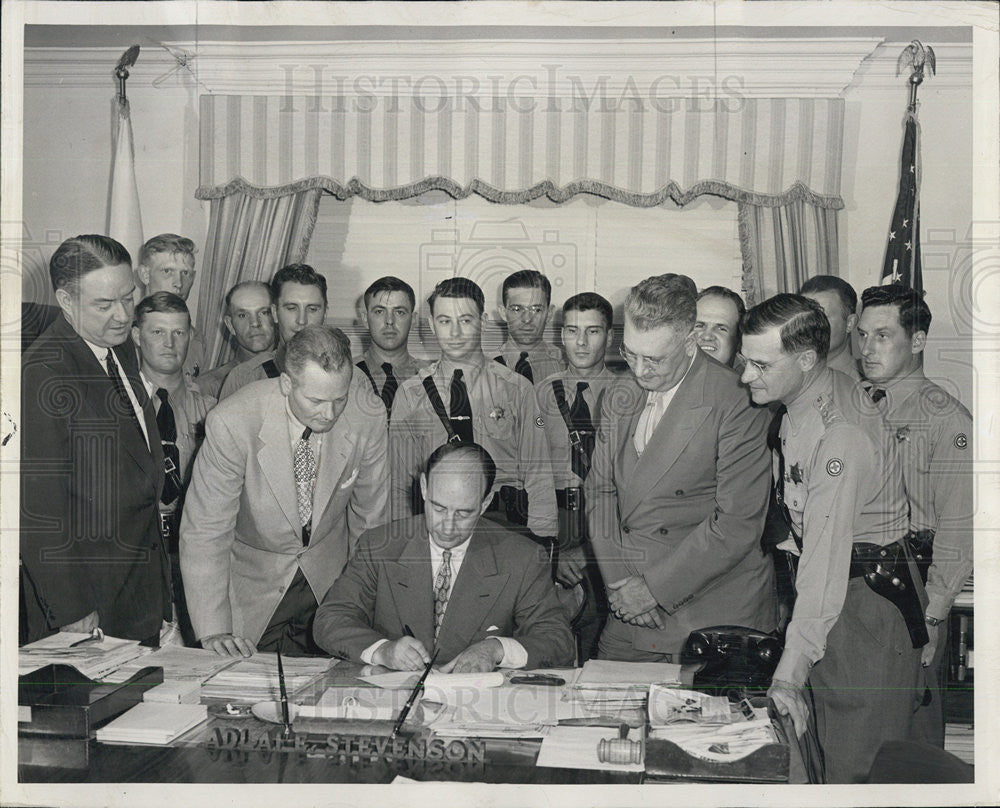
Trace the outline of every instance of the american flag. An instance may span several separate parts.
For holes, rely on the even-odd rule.
[[[919,128],[915,115],[911,112],[907,114],[901,155],[898,193],[887,237],[887,245],[880,284],[897,283],[912,287],[919,292],[923,292],[920,253],[919,229]]]

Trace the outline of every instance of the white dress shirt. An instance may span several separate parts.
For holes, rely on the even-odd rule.
[[[680,381],[671,388],[665,391],[648,391],[646,405],[637,423],[633,441],[637,453],[641,455],[655,431],[663,415],[693,364],[694,358],[693,356],[688,367]]]

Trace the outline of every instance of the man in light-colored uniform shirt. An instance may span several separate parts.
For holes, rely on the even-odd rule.
[[[429,362],[415,358],[408,352],[408,339],[415,309],[415,295],[411,286],[400,279],[390,275],[374,281],[364,293],[360,318],[369,330],[370,344],[356,365],[368,378],[376,395],[383,399],[388,415],[391,409],[399,384],[428,366]]]
[[[482,445],[496,461],[498,494],[486,517],[516,527],[525,527],[536,537],[550,541],[558,534],[555,494],[543,419],[539,415],[532,385],[520,374],[486,358],[481,347],[484,306],[483,290],[466,278],[451,278],[438,284],[429,299],[430,325],[442,347],[442,358],[401,385],[396,395],[390,421],[390,465],[392,472],[392,512],[394,520],[420,512],[414,489],[424,462],[435,448],[449,439],[449,433],[438,416],[424,386],[424,378],[432,379],[448,416],[460,402],[468,407],[467,413],[450,419],[459,430],[471,423],[472,440]],[[468,401],[455,402],[450,394],[459,379]],[[525,493],[527,497],[526,514],[522,503]]]
[[[150,239],[142,246],[136,268],[136,274],[144,287],[146,296],[162,291],[173,293],[183,300],[187,300],[196,277],[195,262],[195,245],[191,239],[171,233],[163,233]],[[190,333],[187,356],[184,365],[184,374],[189,380],[198,378],[207,368],[206,346],[202,334],[192,323]]]
[[[920,533],[917,544],[922,556],[931,558],[926,581],[928,600],[925,616],[931,641],[923,648],[922,661],[927,670],[932,702],[914,716],[914,738],[943,747],[944,741],[941,682],[947,671],[941,667],[947,644],[947,619],[953,603],[973,569],[973,503],[972,416],[960,402],[923,375],[922,359],[931,320],[931,310],[916,291],[899,285],[872,287],[864,291],[858,331],[864,375],[872,382],[868,392],[879,401],[900,455],[910,506],[910,529]]]
[[[537,270],[521,270],[510,275],[504,280],[501,291],[503,306],[498,313],[507,326],[508,336],[494,360],[525,376],[536,386],[549,376],[564,369],[565,361],[561,349],[544,341],[544,332],[553,311],[551,303],[551,282]]]
[[[817,302],[823,308],[831,327],[830,346],[826,366],[845,374],[855,381],[859,381],[861,377],[858,367],[858,362],[852,351],[851,337],[858,321],[857,311],[857,294],[851,285],[839,277],[830,275],[817,275],[805,281],[799,291],[801,295]]]
[[[327,305],[327,280],[307,264],[291,264],[277,271],[271,282],[273,320],[277,326],[279,346],[276,350],[263,352],[236,366],[229,373],[220,392],[220,401],[247,384],[267,378],[277,378],[282,370],[281,349],[295,334],[307,325],[322,324],[325,320]]]
[[[783,651],[768,692],[780,712],[791,715],[798,735],[805,731],[810,698],[825,762],[827,783],[863,782],[882,743],[906,739],[918,695],[920,649],[913,647],[905,620],[895,605],[869,588],[861,574],[861,559],[897,551],[906,532],[906,500],[897,453],[880,414],[861,388],[844,375],[827,369],[823,360],[829,340],[829,322],[818,304],[798,295],[780,294],[749,310],[743,324],[743,354],[747,364],[742,376],[756,404],[780,401],[787,407],[779,432],[781,449],[772,457],[775,482],[801,549],[790,541],[779,546],[799,555],[796,584],[797,595]],[[893,574],[916,576],[915,566],[904,559]]]

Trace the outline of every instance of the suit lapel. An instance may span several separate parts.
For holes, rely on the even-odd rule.
[[[348,406],[340,416],[331,431],[323,435],[323,439],[318,474],[314,494],[314,526],[319,523],[333,499],[336,488],[340,483],[353,452],[355,437],[359,430],[353,427]],[[355,391],[351,389],[352,400]],[[353,469],[348,470],[353,473]]]
[[[699,351],[695,356],[694,363],[673,397],[644,451],[635,464],[631,476],[624,487],[628,494],[626,506],[622,508],[622,517],[628,515],[646,496],[675,463],[686,446],[711,411],[711,404],[704,404],[705,360]],[[622,449],[636,453],[629,439],[629,446]]]
[[[468,646],[493,605],[497,596],[507,582],[509,574],[499,571],[493,546],[487,534],[477,530],[473,535],[460,571],[452,586],[451,593],[440,632],[441,644],[458,645],[454,653],[459,653]]]
[[[157,472],[163,468],[162,448],[156,423],[154,407],[138,374],[137,358],[134,344],[130,337],[126,342],[113,349],[118,363],[142,408],[142,415],[150,443],[146,444],[142,434],[133,429],[124,430],[128,436],[124,443],[124,447],[149,476],[156,481]]]
[[[423,525],[423,520],[419,518],[417,530],[404,547],[398,560],[387,563],[387,573],[390,580],[391,593],[396,607],[396,612],[405,624],[410,626],[416,636],[429,650],[434,646],[433,625],[433,600],[429,540]]]
[[[263,415],[261,427],[258,436],[259,445],[257,455],[259,465],[293,530],[298,533],[301,528],[292,462],[292,451],[284,400],[279,388],[275,387],[261,405]]]

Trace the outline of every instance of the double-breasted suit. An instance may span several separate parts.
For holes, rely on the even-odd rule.
[[[123,410],[107,369],[61,314],[22,356],[20,515],[20,549],[27,640],[34,640],[97,611],[100,627],[110,636],[141,640],[151,638],[171,615],[168,563],[159,528],[158,503],[163,484],[164,462],[152,404],[139,378],[135,347],[130,338],[114,349],[115,360],[128,379],[141,407],[149,444],[132,413]]]
[[[180,558],[186,596],[197,638],[228,632],[258,642],[299,567],[318,602],[343,569],[362,532],[384,522],[388,513],[387,428],[384,405],[373,394],[367,380],[354,373],[347,403],[331,431],[323,434],[313,498],[312,531],[308,546],[304,546],[293,469],[293,452],[285,397],[276,378],[251,383],[222,401],[206,418],[206,437],[195,463],[180,528]]]
[[[480,521],[473,533],[465,558],[454,582],[439,634],[439,664],[445,664],[472,644],[494,635],[515,639],[527,650],[527,668],[567,665],[573,663],[574,643],[567,621],[554,594],[548,561],[533,542],[488,521]],[[433,625],[434,606],[430,545],[423,516],[394,521],[363,536],[358,551],[318,609],[313,629],[316,642],[334,655],[358,662],[363,651],[379,640],[402,638],[406,624],[429,651],[435,647]]]
[[[591,540],[606,585],[634,575],[641,576],[657,602],[665,629],[635,627],[610,615],[605,631],[639,651],[668,654],[679,654],[690,631],[719,624],[743,625],[766,631],[774,629],[773,569],[759,545],[770,485],[770,459],[766,442],[767,410],[754,409],[735,372],[698,351],[640,457],[633,443],[636,427],[648,396],[631,374],[619,378],[606,392],[591,472],[586,484],[586,503]]]

